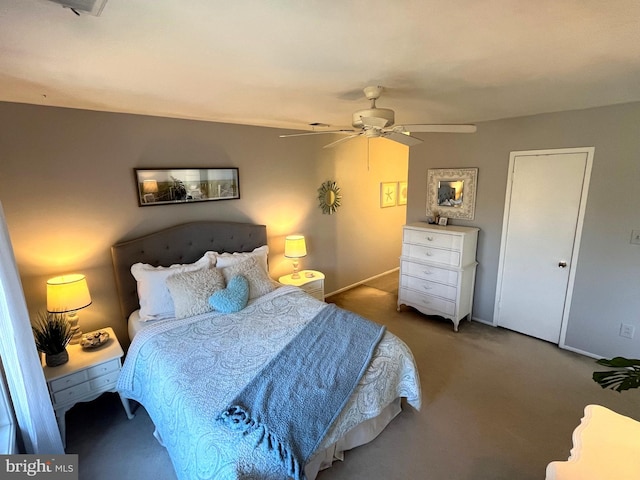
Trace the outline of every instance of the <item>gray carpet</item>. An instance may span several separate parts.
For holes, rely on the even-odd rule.
[[[333,296],[330,301],[385,325],[409,345],[419,366],[423,395],[423,409],[418,413],[409,406],[372,443],[347,452],[345,460],[320,473],[318,480],[393,479],[458,480],[539,480],[544,478],[547,462],[567,458],[571,445],[571,434],[580,421],[585,406],[593,402],[640,420],[640,403],[637,391],[619,393],[602,389],[591,380],[592,371],[597,368],[592,359],[562,350],[557,346],[509,331],[463,320],[458,333],[453,332],[451,321],[423,316],[408,307],[396,312],[397,277],[396,273]],[[139,407],[133,420],[127,420],[117,395],[105,394],[93,402],[77,405],[67,413],[67,453],[79,453],[80,479],[143,479],[172,480],[176,478],[167,454],[152,436],[153,426],[144,409]]]

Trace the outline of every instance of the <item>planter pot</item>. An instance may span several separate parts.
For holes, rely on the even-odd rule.
[[[61,352],[57,354],[45,354],[45,361],[47,366],[52,367],[58,366],[68,362],[69,358],[67,350],[66,349]]]

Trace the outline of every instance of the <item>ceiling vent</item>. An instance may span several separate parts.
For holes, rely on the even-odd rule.
[[[103,9],[108,0],[50,0],[51,2],[59,4],[74,11],[76,14],[84,13],[95,16],[100,16]]]

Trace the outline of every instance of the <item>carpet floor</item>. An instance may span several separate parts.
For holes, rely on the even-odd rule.
[[[427,317],[406,306],[397,312],[397,273],[392,273],[326,299],[384,325],[411,347],[419,369],[423,394],[423,406],[420,412],[403,404],[403,412],[371,443],[346,453],[344,462],[335,462],[333,467],[320,473],[317,480],[400,480],[413,479],[436,480],[539,480],[544,478],[546,465],[551,461],[566,459],[572,446],[571,436],[587,404],[598,404],[640,420],[640,405],[636,392],[619,393],[602,389],[591,380],[591,373],[598,368],[593,359],[560,349],[555,345],[507,330],[464,320],[455,334],[451,321],[436,317]],[[153,425],[144,408],[138,407],[134,419],[128,420],[116,394],[104,394],[93,402],[78,404],[67,413],[67,453],[79,453],[80,479],[176,480],[169,456],[152,435]]]

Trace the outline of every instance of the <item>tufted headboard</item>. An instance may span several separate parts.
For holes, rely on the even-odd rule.
[[[199,259],[206,251],[229,252],[248,252],[267,243],[266,226],[246,223],[207,221],[201,221],[182,224],[140,237],[113,245],[111,251],[115,277],[122,315],[126,320],[132,312],[139,308],[136,282],[129,269],[134,263],[141,262],[156,266],[167,266],[178,263],[192,263]]]

